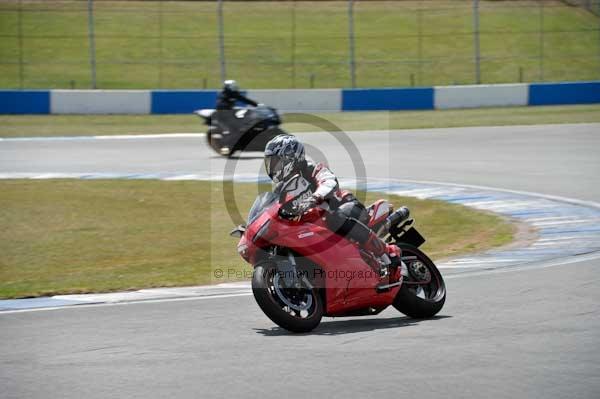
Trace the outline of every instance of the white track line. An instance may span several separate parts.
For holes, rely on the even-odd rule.
[[[26,137],[4,138],[0,137],[0,141],[10,142],[13,141],[69,141],[92,140],[128,140],[151,139],[161,139],[184,138],[201,138],[205,137],[206,133],[173,133],[171,134],[147,134],[111,135],[85,136],[64,136],[42,137]]]
[[[243,293],[227,294],[181,297],[171,298],[153,299],[123,302],[117,302],[95,303],[74,305],[50,307],[45,307],[26,309],[21,309],[0,311],[0,316],[5,314],[20,313],[34,312],[54,310],[77,309],[94,307],[115,306],[120,306],[138,304],[158,303],[191,301],[211,299],[219,299],[253,295],[251,291]]]
[[[429,184],[460,188],[467,188],[485,191],[495,191],[519,195],[535,197],[550,200],[595,208],[600,209],[600,203],[592,201],[581,200],[560,196],[532,192],[485,186],[462,184],[439,182],[435,181],[399,179],[388,179],[391,181],[402,183]]]
[[[69,310],[100,307],[115,306],[124,306],[129,305],[163,303],[204,300],[211,299],[221,299],[248,296],[252,296],[252,292],[250,291],[243,293],[188,297],[155,299],[127,302],[119,302],[75,305],[58,307],[36,308],[0,311],[0,316],[10,314],[46,311]],[[448,275],[443,279],[455,279],[484,276],[514,272],[522,272],[532,270],[536,270],[565,265],[570,264],[581,263],[600,258],[600,251],[593,254],[559,260],[555,261],[504,269],[497,269]]]

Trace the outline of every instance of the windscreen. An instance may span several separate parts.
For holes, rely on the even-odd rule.
[[[272,204],[279,198],[275,193],[271,192],[265,192],[260,194],[255,200],[249,212],[248,218],[247,225],[249,225],[255,220]]]
[[[256,118],[262,120],[268,119],[270,118],[274,118],[276,115],[272,108],[267,107],[263,106],[259,106],[253,109]]]

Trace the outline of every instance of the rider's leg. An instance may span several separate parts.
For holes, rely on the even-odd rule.
[[[368,237],[366,241],[362,242],[357,240],[362,248],[372,253],[376,256],[379,257],[387,253],[387,247],[384,241],[379,238],[373,231],[369,229],[368,233]],[[364,225],[363,226],[368,229],[368,227]]]
[[[355,218],[349,217],[344,213],[339,211],[333,211],[327,218],[328,227],[337,234],[347,237],[359,243],[361,248],[373,254],[382,266],[389,266],[391,262],[388,253],[388,249],[386,243],[382,240],[367,226]]]
[[[333,220],[329,220],[329,224],[331,229],[339,234],[346,236],[358,242],[362,248],[369,252],[373,253],[376,257],[380,257],[387,253],[386,245],[369,227],[364,224],[368,221],[369,216],[367,211],[363,204],[352,194],[347,194],[344,198],[344,203],[338,207],[334,214]]]

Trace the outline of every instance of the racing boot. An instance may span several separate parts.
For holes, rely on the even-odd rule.
[[[386,251],[389,257],[391,262],[391,266],[397,266],[401,264],[401,249],[396,245],[391,244],[387,244],[386,247],[387,247]]]
[[[402,251],[397,245],[391,244],[387,244],[387,252],[390,258],[391,262],[391,267],[396,267],[400,268],[401,274],[402,276],[407,277],[409,276],[407,267],[405,263],[403,262],[401,257]]]

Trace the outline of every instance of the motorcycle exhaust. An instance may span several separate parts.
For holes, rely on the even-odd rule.
[[[396,226],[403,221],[407,219],[410,215],[410,210],[406,207],[400,207],[399,209],[394,212],[387,218],[385,223],[388,230],[393,226]]]
[[[382,226],[377,233],[379,237],[382,237],[389,233],[390,229],[397,226],[402,222],[408,219],[410,215],[410,210],[406,207],[400,207],[400,208],[388,216]]]

